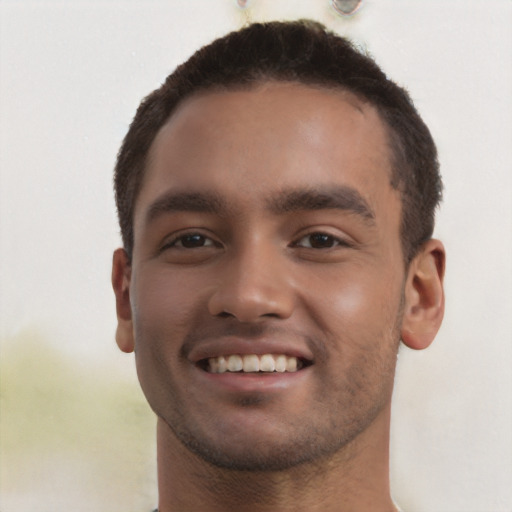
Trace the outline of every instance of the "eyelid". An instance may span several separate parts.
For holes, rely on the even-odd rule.
[[[187,248],[176,244],[186,236],[191,236],[198,235],[208,240],[212,243],[198,248],[207,247],[220,247],[222,244],[216,240],[214,236],[209,233],[205,233],[203,229],[197,228],[190,228],[188,229],[184,229],[174,233],[163,242],[160,249],[160,252],[173,247],[176,247],[180,249],[190,250],[192,248]]]
[[[355,243],[350,239],[346,236],[331,233],[328,229],[317,228],[313,228],[295,238],[295,241],[290,244],[294,247],[301,247],[307,249],[322,250],[326,250],[333,249],[337,247],[354,247]],[[319,248],[309,247],[298,245],[302,240],[313,235],[324,235],[329,237],[333,239],[336,243],[331,247]]]

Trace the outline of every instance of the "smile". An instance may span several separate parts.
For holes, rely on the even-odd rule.
[[[249,373],[273,373],[296,372],[308,364],[307,362],[299,358],[282,354],[265,354],[263,355],[249,354],[242,355],[234,354],[230,355],[209,358],[200,362],[200,366],[206,371],[210,373],[224,373],[228,372]]]

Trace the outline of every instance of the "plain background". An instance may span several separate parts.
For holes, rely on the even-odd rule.
[[[154,421],[137,386],[132,356],[120,354],[114,344],[115,312],[110,283],[111,253],[120,244],[112,191],[112,171],[117,150],[141,98],[157,87],[176,66],[202,45],[250,20],[314,18],[367,48],[393,80],[406,86],[437,141],[446,190],[436,230],[448,251],[446,319],[435,343],[424,353],[401,349],[392,423],[392,492],[398,504],[408,512],[503,512],[512,510],[512,75],[512,2],[508,0],[478,1],[366,0],[358,14],[346,19],[335,14],[327,0],[252,0],[244,11],[234,0],[52,1],[1,0],[0,5],[0,288],[2,360],[0,509],[4,512],[51,512],[58,510],[113,512],[148,511],[156,503]]]

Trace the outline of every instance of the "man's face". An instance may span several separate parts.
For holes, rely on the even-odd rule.
[[[400,196],[390,185],[391,168],[385,128],[375,110],[347,94],[294,84],[267,84],[250,90],[202,93],[183,102],[154,140],[143,185],[136,203],[134,225],[135,238],[130,287],[137,367],[141,384],[152,408],[186,447],[216,465],[241,469],[282,469],[335,453],[388,413],[400,330],[404,270],[399,233],[400,219]],[[259,364],[266,370],[276,366],[279,371],[239,371],[240,362],[248,370]]]

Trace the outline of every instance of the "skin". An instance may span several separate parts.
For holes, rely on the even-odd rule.
[[[399,338],[412,348],[426,348],[435,336],[443,317],[444,248],[436,239],[426,243],[408,268],[404,268],[400,239],[401,202],[399,193],[390,186],[390,159],[386,128],[375,109],[347,93],[288,83],[267,83],[249,90],[202,93],[184,101],[156,137],[134,212],[134,250],[131,262],[122,248],[114,253],[113,278],[118,318],[117,342],[124,352],[135,350],[138,375],[146,397],[158,417],[159,507],[161,512],[209,510],[272,511],[386,511],[395,510],[389,495],[388,462],[390,407]],[[212,374],[204,371],[204,358],[235,353],[250,354],[281,353],[303,357],[308,366],[295,373],[271,374]]]

